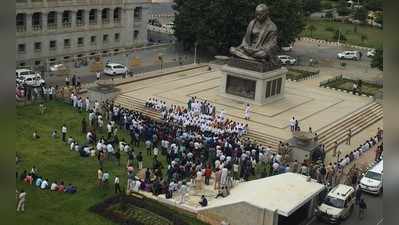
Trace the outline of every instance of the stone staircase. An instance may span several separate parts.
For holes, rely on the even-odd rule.
[[[160,113],[156,111],[149,109],[145,107],[145,101],[140,99],[135,98],[124,94],[121,94],[114,99],[114,103],[123,107],[140,112],[144,115],[156,120],[160,120]],[[277,150],[279,142],[279,141],[283,141],[283,140],[273,136],[268,135],[258,132],[250,130],[249,130],[247,135],[242,138],[246,138],[247,137],[253,140],[256,140],[258,144],[265,146],[265,147],[270,145],[273,150]]]
[[[340,144],[346,141],[348,132],[350,128],[353,136],[359,133],[368,127],[377,122],[383,118],[383,106],[375,102],[372,102],[359,110],[351,114],[328,126],[316,131],[319,135],[319,142],[325,144],[326,149],[327,151],[331,150],[334,146],[334,142],[336,141]]]
[[[145,107],[145,102],[146,101],[122,94],[121,94],[114,99],[114,103],[128,109],[140,112],[144,115],[156,120],[160,120],[160,113],[158,112]]]
[[[272,136],[267,134],[252,130],[251,131],[250,127],[247,133],[243,138],[249,138],[252,140],[256,140],[256,142],[262,146],[267,147],[269,147],[270,146],[272,150],[276,151],[278,150],[278,146],[280,141],[284,142],[285,140],[282,139],[277,137]]]

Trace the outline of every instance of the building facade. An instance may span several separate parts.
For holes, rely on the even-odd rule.
[[[17,66],[31,66],[36,67],[46,65],[57,62],[102,54],[115,53],[127,48],[137,47],[147,43],[147,34],[146,27],[149,15],[151,0],[16,0],[16,58]]]

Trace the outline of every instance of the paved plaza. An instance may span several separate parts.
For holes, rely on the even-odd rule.
[[[208,101],[215,105],[218,112],[223,109],[229,118],[244,123],[248,123],[249,129],[284,140],[291,137],[288,125],[289,120],[294,116],[298,119],[301,129],[306,131],[310,125],[315,132],[326,127],[358,110],[372,102],[372,98],[357,96],[347,93],[321,88],[313,82],[286,82],[286,94],[284,99],[263,106],[251,105],[251,117],[250,121],[244,121],[244,114],[245,102],[227,99],[219,95],[219,87],[223,73],[217,68],[208,72],[206,68],[201,68],[184,72],[179,72],[169,75],[135,82],[119,86],[123,96],[142,100],[146,100],[150,97],[154,97],[170,104],[180,105],[185,107],[189,98],[195,96],[199,99]]]

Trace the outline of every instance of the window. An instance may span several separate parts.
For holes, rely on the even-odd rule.
[[[140,21],[142,17],[142,7],[136,7],[134,10],[134,18],[135,20],[139,20]]]
[[[18,52],[20,53],[24,53],[26,50],[26,48],[25,44],[18,44]]]
[[[48,25],[48,29],[56,29],[57,25],[57,12],[53,11],[48,13],[47,21]]]
[[[77,44],[79,47],[84,46],[84,38],[83,37],[79,37],[77,40]]]
[[[70,59],[70,56],[66,56],[62,58],[66,59],[64,60]]]
[[[41,42],[35,42],[34,45],[34,51],[36,52],[40,52],[41,50]]]
[[[119,33],[115,33],[114,36],[115,42],[119,42],[120,40],[120,34]]]
[[[96,44],[96,36],[91,36],[90,41],[92,45]]]
[[[49,43],[49,46],[50,50],[55,50],[56,48],[56,41],[55,40],[51,40]]]
[[[277,81],[277,87],[276,94],[280,94],[281,92],[282,78],[278,78]]]
[[[134,39],[136,40],[137,39],[139,35],[139,31],[138,30],[134,30]]]
[[[71,47],[71,43],[70,39],[64,39],[64,48],[70,48]]]
[[[97,22],[97,9],[91,9],[89,12],[89,23],[92,24],[96,24]]]
[[[76,25],[79,26],[83,26],[84,24],[84,10],[78,10],[76,14]]]
[[[109,19],[110,15],[109,17],[110,10],[109,8],[105,8],[104,10],[103,8],[101,15],[102,21],[105,25],[106,24],[110,22],[110,17]]]
[[[108,34],[104,34],[103,37],[103,41],[104,43],[108,42]]]
[[[117,8],[115,9],[114,10],[114,16],[113,20],[114,18],[114,23],[120,23],[121,19],[121,8]]]
[[[21,67],[27,66],[25,65],[27,64],[23,62],[19,64]]]
[[[41,61],[40,60],[36,60],[35,63],[36,66],[41,64]]]
[[[276,93],[277,80],[273,80],[272,83],[271,97],[272,95],[273,97]]]
[[[271,96],[271,81],[268,81],[266,87],[266,98]]]

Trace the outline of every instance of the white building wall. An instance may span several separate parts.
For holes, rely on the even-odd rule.
[[[105,50],[110,51],[117,49],[130,48],[146,44],[147,40],[146,24],[148,20],[149,14],[150,1],[144,0],[16,0],[16,15],[21,13],[26,15],[25,23],[25,27],[21,29],[17,29],[16,38],[16,46],[17,52],[16,57],[17,65],[23,63],[27,65],[33,65],[35,61],[40,61],[41,65],[51,59],[62,60],[66,57],[75,57],[79,55],[87,56],[91,53],[100,53]],[[57,29],[52,30],[47,28],[47,14],[52,11],[57,11]],[[37,30],[33,29],[32,24],[32,15],[37,12],[42,12],[42,30]],[[68,10],[72,11],[72,23],[70,27],[64,27],[62,21],[62,12]],[[101,18],[101,10],[105,8],[110,8],[110,22],[107,24],[103,24]],[[76,26],[76,14],[78,10],[84,10],[84,26]],[[89,13],[90,9],[97,9],[97,25],[89,24]],[[121,8],[121,19],[120,23],[113,23],[113,10],[116,8]],[[137,7],[142,7],[142,17],[140,21],[134,18],[134,9]],[[58,47],[54,50],[50,50],[49,45],[51,40],[56,40]],[[41,51],[39,52],[34,50],[34,42],[41,42]],[[71,39],[71,48],[64,48],[64,39]],[[18,44],[25,44],[25,52],[18,52]],[[78,46],[77,42],[80,37],[84,37],[84,46]],[[120,42],[114,41],[115,32],[120,34]],[[107,44],[102,41],[104,33],[109,35]],[[97,36],[96,45],[91,44],[91,36]],[[140,31],[138,37],[134,40],[134,30]]]

